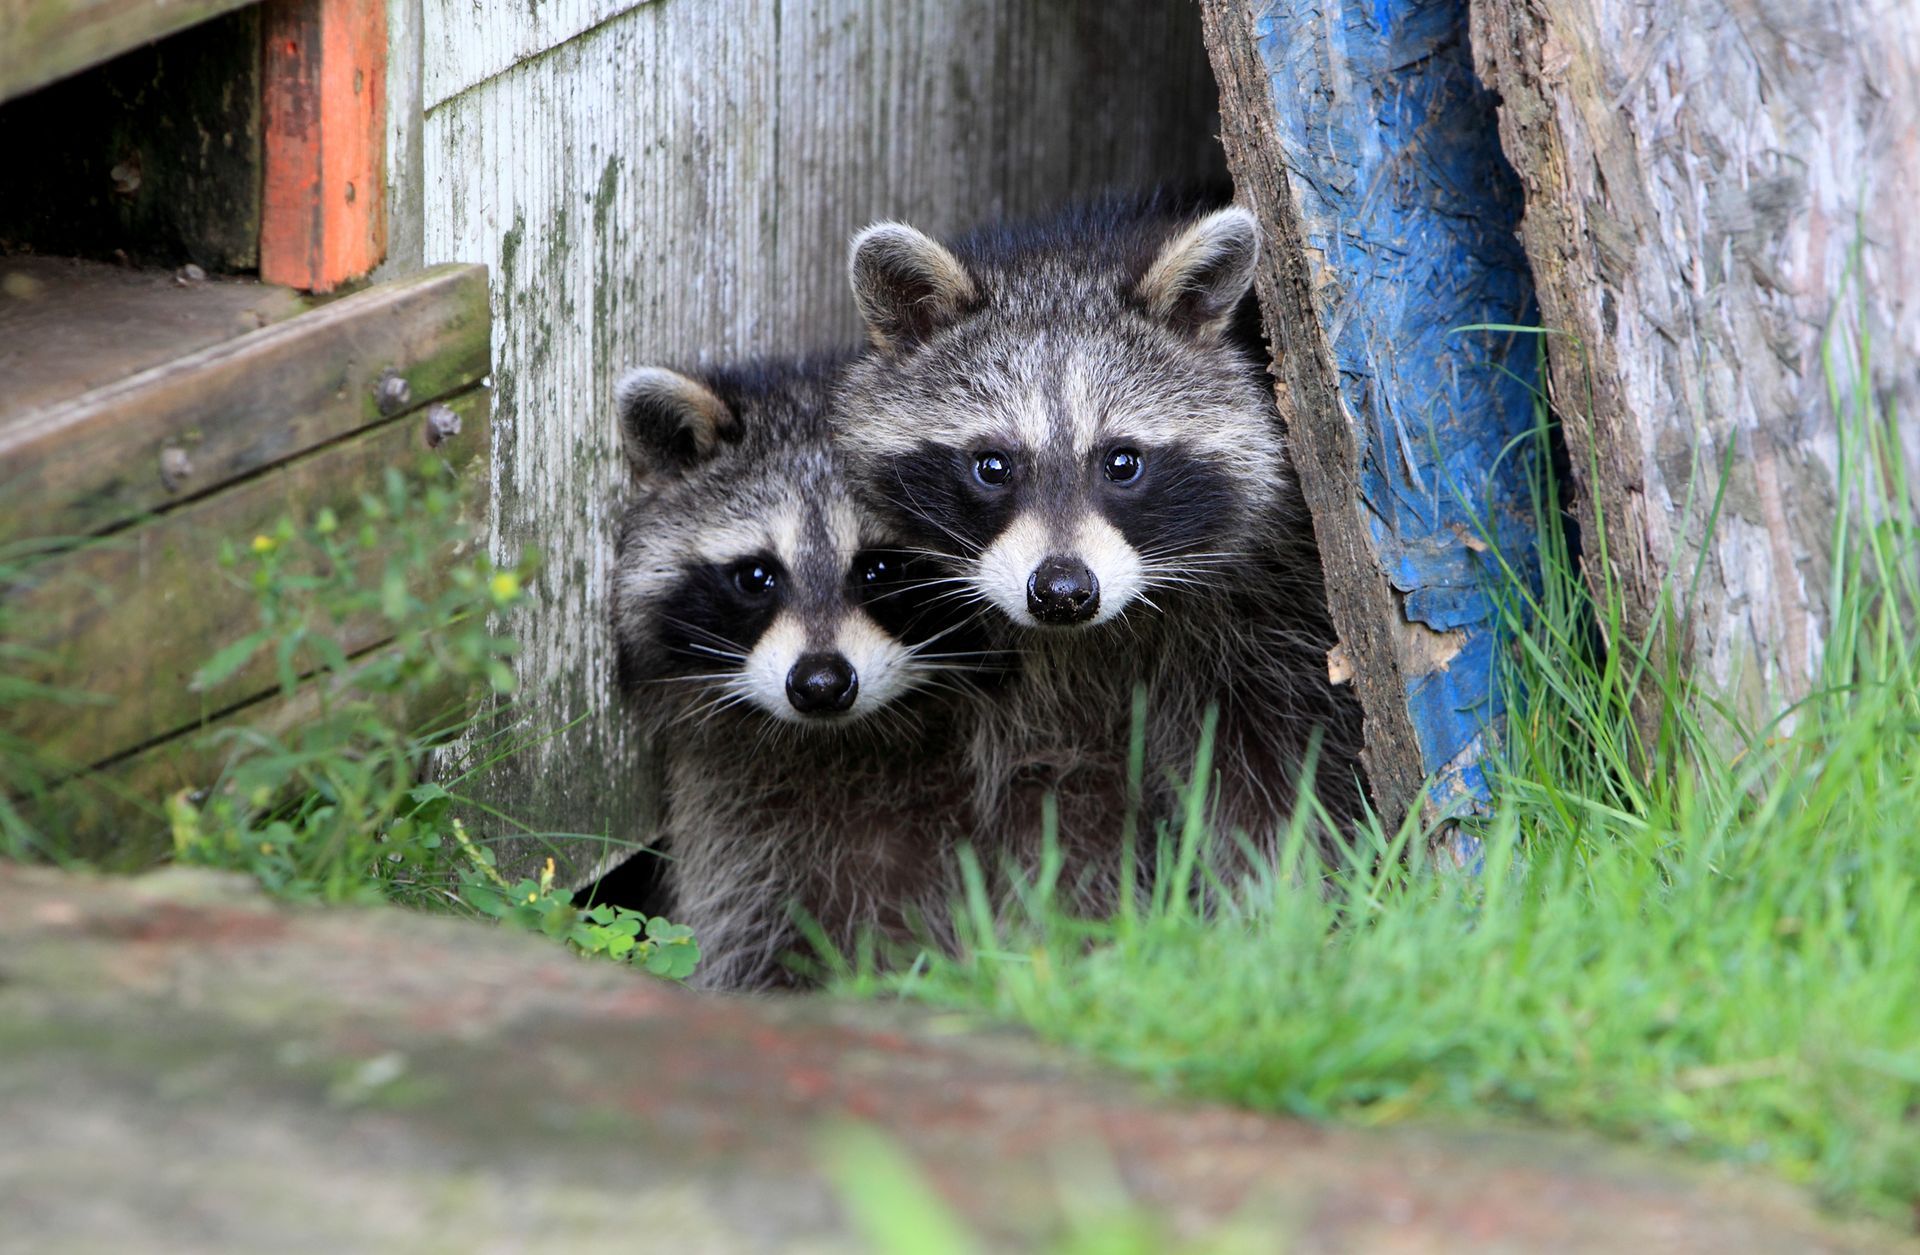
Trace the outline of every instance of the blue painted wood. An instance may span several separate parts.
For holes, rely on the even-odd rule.
[[[1274,113],[1315,275],[1319,319],[1334,355],[1342,400],[1363,455],[1362,482],[1373,543],[1409,621],[1451,638],[1427,641],[1447,663],[1407,679],[1406,701],[1437,806],[1478,809],[1488,798],[1480,761],[1505,716],[1494,668],[1502,652],[1490,588],[1497,573],[1490,542],[1520,571],[1536,570],[1526,456],[1536,355],[1534,336],[1456,330],[1475,325],[1535,323],[1532,281],[1516,234],[1522,203],[1517,181],[1500,152],[1493,101],[1473,77],[1465,0],[1273,0],[1256,25],[1257,44],[1271,81]]]

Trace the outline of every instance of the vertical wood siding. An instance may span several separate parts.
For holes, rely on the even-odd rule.
[[[523,641],[521,727],[529,734],[559,732],[496,772],[490,792],[536,828],[643,838],[651,794],[643,754],[616,711],[605,604],[613,522],[624,484],[609,413],[612,380],[637,362],[695,362],[851,341],[857,326],[844,278],[845,240],[876,217],[901,217],[938,232],[1046,207],[1072,192],[1221,175],[1213,86],[1193,6],[1180,0],[664,0],[633,7],[610,0],[574,0],[518,7],[424,0],[424,261],[477,260],[493,269],[496,551],[506,555],[533,544],[547,563],[531,605],[510,627]]]

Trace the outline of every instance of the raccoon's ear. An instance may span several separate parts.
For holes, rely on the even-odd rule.
[[[726,403],[703,383],[672,370],[645,366],[628,373],[616,387],[616,410],[623,449],[632,469],[641,475],[662,471],[679,474],[710,458],[723,440],[730,437],[738,421]]]
[[[893,353],[919,342],[968,313],[979,300],[978,289],[964,265],[941,244],[913,228],[900,223],[881,222],[857,234],[851,246],[849,267],[853,293],[875,347]]]
[[[1134,290],[1151,315],[1202,339],[1217,338],[1226,328],[1252,284],[1259,253],[1259,234],[1256,220],[1248,210],[1235,205],[1214,212],[1192,224],[1163,247]]]

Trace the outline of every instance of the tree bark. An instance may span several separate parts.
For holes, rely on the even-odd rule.
[[[1814,685],[1828,618],[1839,426],[1823,364],[1823,343],[1831,330],[1843,397],[1862,343],[1871,343],[1871,387],[1899,416],[1910,458],[1920,443],[1920,235],[1912,225],[1920,191],[1920,10],[1908,0],[1689,0],[1651,5],[1618,0],[1471,0],[1477,71],[1501,98],[1499,134],[1526,191],[1523,234],[1547,328],[1551,396],[1566,433],[1585,542],[1586,576],[1598,594],[1617,587],[1635,641],[1661,639],[1749,720],[1764,724]]]

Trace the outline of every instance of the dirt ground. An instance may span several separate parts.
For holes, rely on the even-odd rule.
[[[1830,1222],[1787,1186],[1575,1138],[1497,1130],[1344,1130],[1165,1100],[1010,1032],[910,1008],[813,999],[735,1000],[702,997],[498,928],[398,911],[288,910],[229,877],[179,871],[110,881],[0,864],[0,1251],[538,1251],[582,1248],[679,1252],[861,1250],[823,1160],[823,1136],[852,1121],[881,1130],[989,1248],[1035,1249],[1063,1226],[1063,1206],[1133,1206],[1173,1236],[1237,1236],[1235,1249],[1266,1251],[1846,1251],[1895,1248],[1897,1235]],[[1127,1197],[1089,1205],[1104,1180]]]

